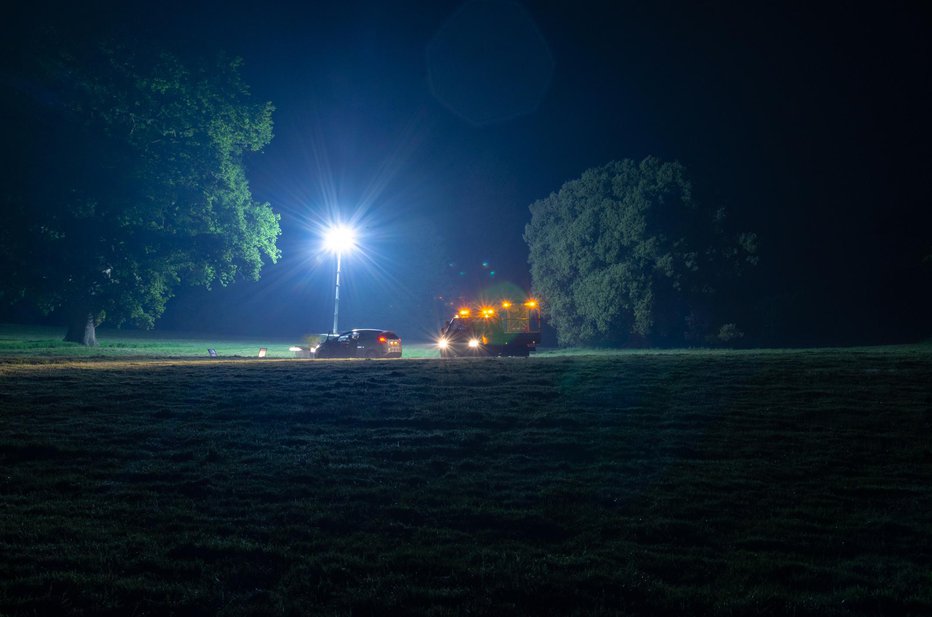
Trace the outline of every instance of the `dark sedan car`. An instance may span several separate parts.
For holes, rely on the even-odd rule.
[[[314,353],[316,358],[399,358],[402,354],[402,348],[401,339],[392,331],[376,329],[354,329],[337,335],[329,335],[319,344]]]

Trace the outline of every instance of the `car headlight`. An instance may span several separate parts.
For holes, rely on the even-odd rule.
[[[443,338],[442,338],[437,341],[437,346],[441,349],[445,349],[447,348],[449,344],[447,339]]]
[[[468,341],[468,346],[471,348],[478,348],[480,343],[478,339],[474,338],[473,338]]]

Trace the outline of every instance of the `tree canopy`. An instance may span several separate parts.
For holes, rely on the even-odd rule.
[[[757,263],[757,237],[749,232],[729,237],[725,230],[725,211],[702,209],[694,199],[692,187],[683,165],[648,157],[639,163],[627,159],[585,171],[581,178],[565,183],[559,191],[530,205],[531,220],[525,229],[533,286],[543,301],[561,344],[593,344],[620,345],[652,342],[664,344],[703,343],[714,337],[725,340],[742,335],[734,322],[724,323],[728,313],[716,300],[716,294],[744,269]]]
[[[7,219],[0,232],[0,264],[4,269],[2,294],[9,300],[31,302],[46,312],[60,311],[69,321],[69,339],[93,344],[93,327],[103,321],[152,327],[178,284],[226,285],[240,278],[257,279],[265,260],[278,260],[279,215],[252,197],[244,167],[244,154],[261,150],[272,138],[272,103],[254,101],[240,74],[241,60],[220,56],[208,61],[185,62],[170,53],[109,43],[38,58],[23,69],[5,109],[18,125],[5,152]]]

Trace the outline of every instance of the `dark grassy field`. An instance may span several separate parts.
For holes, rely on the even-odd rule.
[[[138,615],[353,614],[932,615],[932,350],[924,347],[881,350],[573,355],[524,359],[378,361],[34,359],[19,354],[0,361],[0,615],[89,614]]]

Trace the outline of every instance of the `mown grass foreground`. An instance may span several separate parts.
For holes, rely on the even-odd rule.
[[[0,614],[354,614],[774,614],[932,615],[932,352],[915,348],[872,351],[583,355],[523,359],[352,361],[248,360],[32,360],[20,357],[0,362]]]

